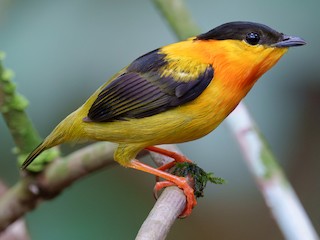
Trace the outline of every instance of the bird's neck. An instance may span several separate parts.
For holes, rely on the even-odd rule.
[[[209,64],[213,66],[214,72],[214,78],[212,82],[213,86],[209,89],[223,93],[223,100],[234,102],[239,102],[248,93],[260,76],[274,66],[281,57],[287,50],[285,49],[281,49],[267,48],[263,46],[251,47],[246,45],[240,41],[220,41],[216,40],[202,41],[198,41],[190,38],[189,40],[171,45],[168,46],[163,50],[165,54],[169,54],[173,57],[180,58],[180,63],[184,62],[186,65],[191,66],[190,61],[195,64],[198,62],[200,64]]]
[[[227,87],[241,89],[246,92],[248,92],[257,80],[266,72],[278,62],[278,61],[287,50],[279,49],[266,48],[262,46],[250,49],[250,51],[243,51],[243,43],[241,46],[241,50],[236,44],[232,45],[226,45],[221,40],[216,48],[215,46],[214,52],[211,58],[212,60],[212,64],[215,70],[215,75],[224,82],[220,83]]]

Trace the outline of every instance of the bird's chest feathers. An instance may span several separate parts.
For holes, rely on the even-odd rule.
[[[199,138],[209,133],[217,127],[229,114],[238,104],[244,95],[237,92],[232,92],[224,90],[223,86],[215,83],[216,77],[210,84],[200,96],[192,102],[186,104],[178,108],[178,110],[183,117],[180,118],[185,120],[180,123],[187,138],[191,137],[194,139]],[[181,130],[177,128],[179,131]]]

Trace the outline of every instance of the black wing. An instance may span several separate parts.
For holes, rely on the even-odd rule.
[[[133,118],[141,118],[151,116],[165,111],[193,100],[200,95],[209,84],[213,78],[214,73],[212,66],[206,64],[198,68],[203,70],[194,77],[187,71],[180,72],[183,78],[179,79],[179,73],[168,74],[164,75],[163,71],[168,63],[164,54],[159,53],[159,50],[157,49],[137,59],[128,66],[126,72],[119,76],[108,84],[100,93],[88,112],[88,116],[85,120],[97,122],[107,122],[117,120],[123,120]]]

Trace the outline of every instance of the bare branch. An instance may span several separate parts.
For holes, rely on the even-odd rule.
[[[22,219],[18,219],[18,220],[12,223],[4,232],[0,233],[0,240],[27,240],[31,239],[27,231],[26,224],[24,220]]]
[[[238,141],[245,158],[246,163],[257,183],[259,189],[263,195],[268,206],[286,239],[307,239],[314,240],[319,239],[315,230],[302,205],[290,184],[265,141],[250,115],[245,105],[241,103],[229,117],[227,121],[231,130]]]
[[[184,209],[186,204],[186,198],[182,190],[177,187],[167,187],[163,192],[146,219],[140,229],[136,238],[136,240],[160,240],[165,239],[170,229],[174,223],[177,218],[181,213]],[[152,158],[156,164],[156,165],[161,166],[172,161],[172,159],[157,153],[150,152]],[[181,154],[180,150],[174,145],[160,145],[159,147],[172,151],[176,152]]]
[[[161,240],[165,239],[169,231],[173,224],[184,208],[186,202],[186,198],[182,190],[176,187],[167,187],[163,192],[146,219],[140,229],[136,238],[136,240]]]
[[[35,208],[41,201],[53,198],[70,185],[77,180],[87,175],[92,172],[107,166],[110,166],[114,164],[113,157],[113,153],[116,145],[111,143],[103,142],[99,142],[79,150],[64,158],[59,159],[53,162],[45,170],[39,174],[28,174],[7,191],[5,193],[0,199],[0,232],[7,228],[7,227],[29,211]]]
[[[29,240],[30,238],[28,233],[27,230],[25,222],[23,219],[18,219],[18,220],[12,223],[4,232],[0,233],[0,240]],[[5,185],[1,180],[0,182],[0,197],[2,197],[5,193],[7,191],[7,187]]]

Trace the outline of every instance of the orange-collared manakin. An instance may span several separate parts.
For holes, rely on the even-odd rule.
[[[136,155],[143,149],[147,149],[172,156],[170,152],[151,146],[161,144],[180,143],[197,139],[209,133],[219,125],[247,94],[259,77],[272,67],[287,51],[289,47],[304,45],[305,41],[298,37],[289,36],[278,32],[264,25],[250,22],[230,22],[217,27],[203,34],[156,49],[138,58],[119,72],[103,85],[80,107],[64,119],[58,125],[28,157],[22,165],[22,169],[26,168],[42,151],[65,142],[89,139],[93,140],[114,142],[119,144],[114,155],[114,159],[123,166],[133,168],[147,172],[163,178],[183,189],[187,198],[187,207],[182,215],[188,216],[196,203],[192,188],[187,184],[186,179],[172,175],[162,170],[153,168],[135,160]]]

